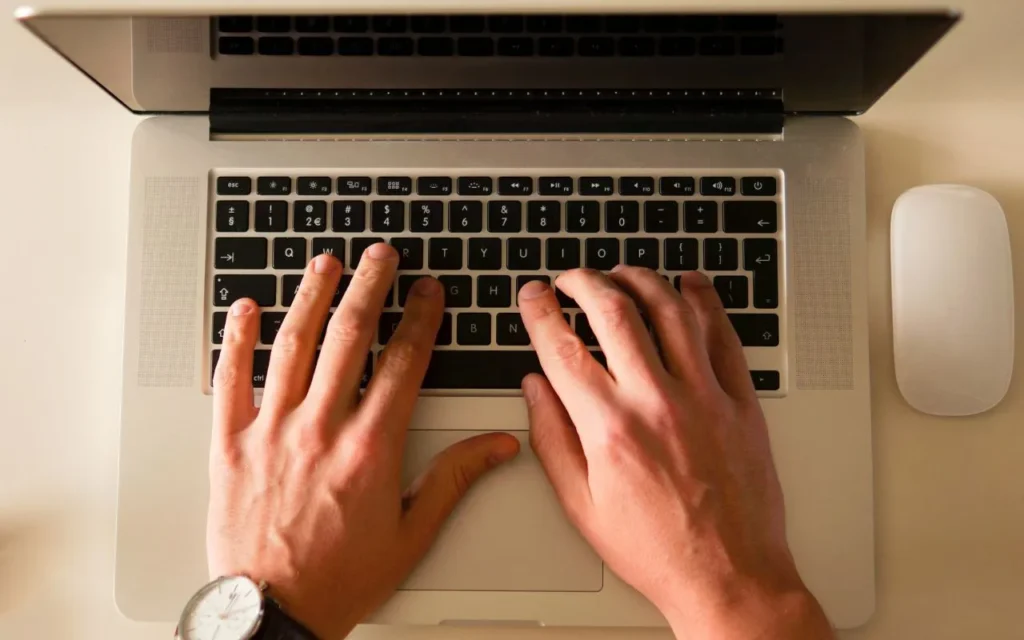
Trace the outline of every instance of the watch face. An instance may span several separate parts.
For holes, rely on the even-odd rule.
[[[263,600],[261,591],[255,583],[244,577],[229,577],[219,579],[203,588],[189,603],[180,620],[178,632],[181,640],[248,640],[256,631],[262,616],[263,608]]]

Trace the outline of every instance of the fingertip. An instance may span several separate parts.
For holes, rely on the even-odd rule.
[[[525,301],[533,300],[541,297],[549,293],[551,289],[549,285],[542,281],[531,281],[524,285],[519,292],[519,299]]]
[[[493,467],[498,466],[511,460],[519,454],[521,447],[518,439],[509,434],[498,434],[487,458],[488,466]]]
[[[328,275],[336,271],[340,271],[342,266],[340,261],[333,255],[324,253],[319,255],[314,258],[311,265],[313,272],[319,275]]]
[[[231,315],[234,317],[243,317],[252,313],[257,307],[254,301],[247,299],[240,299],[233,304],[231,308]]]

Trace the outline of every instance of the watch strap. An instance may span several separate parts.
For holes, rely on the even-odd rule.
[[[284,611],[277,602],[267,596],[265,603],[263,617],[258,630],[252,640],[319,640],[316,636]]]

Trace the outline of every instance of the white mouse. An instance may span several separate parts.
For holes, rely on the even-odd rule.
[[[1014,363],[1014,296],[1011,251],[1005,214],[996,199],[982,190],[962,185],[936,185],[913,188],[895,202],[891,225],[892,291],[895,367],[898,387],[909,404],[920,411],[937,416],[969,416],[994,408],[1008,392]]]

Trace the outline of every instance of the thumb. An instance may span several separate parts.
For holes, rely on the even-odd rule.
[[[406,508],[405,520],[408,533],[412,537],[420,555],[424,554],[436,537],[441,527],[473,485],[490,470],[515,457],[519,451],[519,442],[513,435],[502,433],[494,433],[476,436],[454,444],[436,456],[426,471],[413,482],[403,497],[403,504]]]

